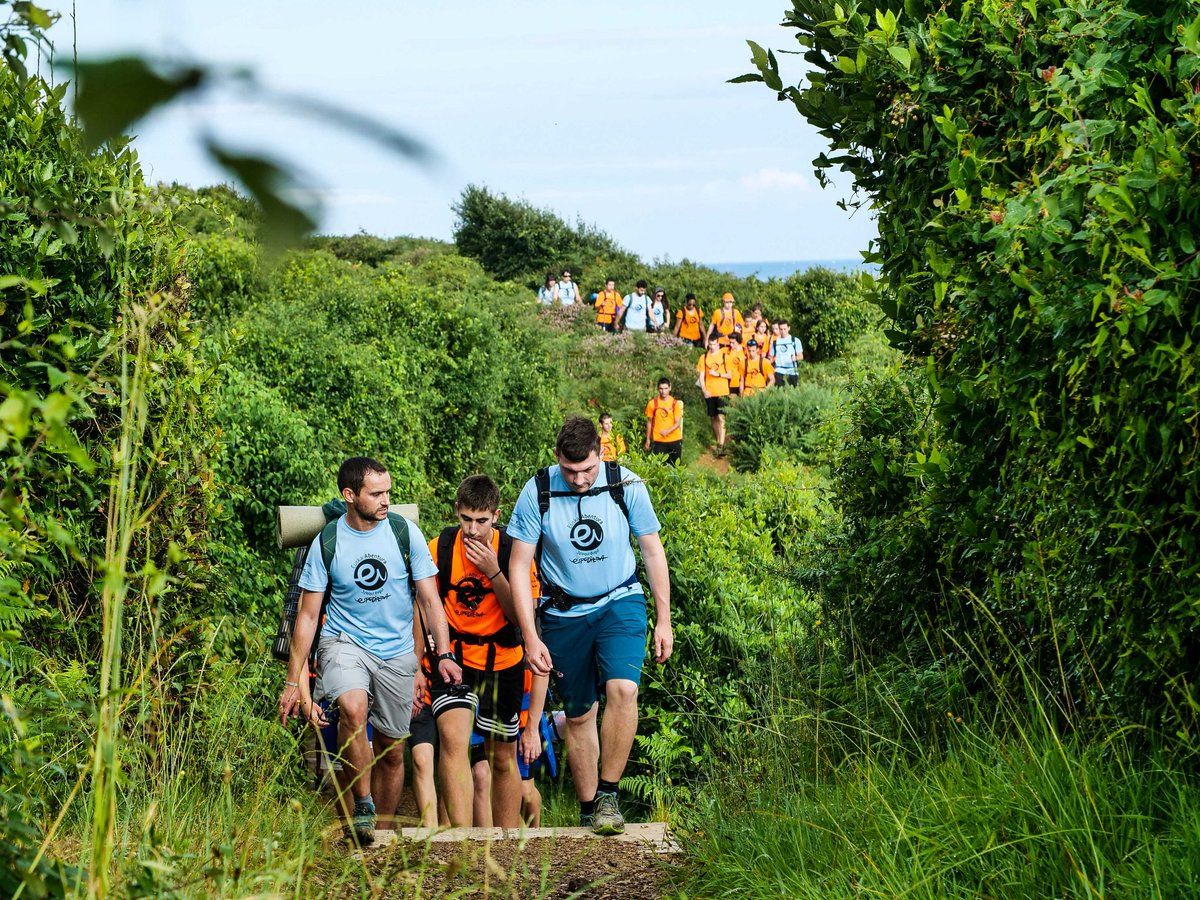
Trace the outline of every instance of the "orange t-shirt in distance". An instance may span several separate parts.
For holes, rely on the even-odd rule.
[[[772,363],[761,355],[757,360],[747,359],[745,365],[744,381],[742,395],[750,396],[757,391],[766,388],[769,378],[774,372],[774,367]]]
[[[726,360],[726,354],[723,350],[715,354],[711,354],[706,351],[697,361],[696,370],[703,377],[705,388],[709,396],[717,397],[722,396],[728,396],[730,392],[730,374]]]
[[[679,338],[687,340],[699,340],[701,336],[701,324],[704,315],[698,306],[690,310],[685,307],[680,309],[677,317],[680,322]]]
[[[671,398],[665,402],[656,396],[646,405],[645,416],[652,421],[651,430],[651,440],[659,442],[673,442],[682,440],[683,402],[677,398]]]
[[[730,384],[731,388],[739,388],[742,386],[745,369],[746,356],[743,350],[739,347],[735,348],[732,345],[727,351],[727,363],[730,373]]]
[[[490,579],[466,558],[463,542],[461,528],[455,535],[450,576],[450,596],[442,598],[449,627],[464,633],[479,635],[493,634],[506,626],[509,621],[495,596]],[[488,646],[465,643],[461,644],[464,664],[478,670],[487,669]],[[493,669],[506,669],[520,663],[524,657],[524,647],[496,647]],[[535,568],[531,563],[530,582],[535,597],[540,594]],[[491,545],[494,552],[499,552],[500,530],[493,529]],[[436,562],[438,537],[429,541],[430,552]],[[458,648],[451,634],[451,645]]]
[[[600,324],[610,324],[614,321],[617,308],[620,304],[621,296],[616,290],[610,292],[603,290],[597,294],[595,305],[595,323]]]
[[[722,307],[714,311],[710,322],[716,326],[716,330],[720,337],[721,344],[724,346],[728,344],[728,336],[736,330],[744,329],[745,324],[743,316],[735,306],[728,316]]]
[[[626,445],[622,436],[613,431],[607,434],[600,432],[601,452],[600,454],[603,461],[616,461],[626,453]]]

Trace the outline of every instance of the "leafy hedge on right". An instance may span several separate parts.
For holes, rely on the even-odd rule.
[[[879,533],[870,502],[849,509],[851,529],[878,539],[874,569],[842,572],[827,600],[834,609],[855,608],[854,629],[878,652],[971,653],[990,662],[992,677],[1033,672],[1066,718],[1111,715],[1161,725],[1186,741],[1194,736],[1200,693],[1193,671],[1200,654],[1200,381],[1197,376],[1200,173],[1200,18],[1194,4],[1180,0],[1047,0],[973,4],[794,0],[784,24],[795,29],[809,69],[802,84],[785,85],[775,54],[752,44],[757,79],[789,101],[828,139],[831,151],[814,161],[819,177],[838,167],[855,180],[853,203],[869,205],[878,221],[879,304],[891,322],[889,337],[929,389],[928,415],[914,416],[904,461],[880,459],[876,479],[909,506],[901,528]],[[904,577],[883,578],[892,540],[903,543],[894,557]],[[849,440],[846,454],[877,452],[871,441]],[[863,410],[862,422],[887,418],[886,407]],[[861,547],[839,564],[852,567],[867,550]],[[907,491],[886,485],[890,478],[910,482]]]

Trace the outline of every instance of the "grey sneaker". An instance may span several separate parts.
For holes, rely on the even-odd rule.
[[[346,829],[347,840],[351,840],[362,846],[374,844],[375,836],[376,812],[373,804],[356,801],[354,809],[351,826]]]
[[[617,795],[613,793],[597,793],[595,800],[595,814],[592,829],[595,834],[602,835],[615,835],[625,832],[625,821],[619,808]]]

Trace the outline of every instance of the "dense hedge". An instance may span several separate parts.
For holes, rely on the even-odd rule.
[[[835,155],[816,159],[818,171],[842,167],[879,221],[878,259],[890,291],[880,302],[893,323],[891,338],[927,376],[934,404],[918,429],[926,448],[904,464],[913,484],[908,527],[877,547],[909,568],[905,581],[945,588],[913,595],[904,619],[922,623],[932,644],[983,641],[1000,673],[1022,665],[1043,676],[1066,715],[1082,709],[1163,722],[1187,735],[1200,694],[1193,673],[1200,646],[1197,562],[1200,557],[1200,486],[1195,425],[1200,395],[1194,347],[1199,326],[1196,174],[1200,158],[1192,146],[1200,120],[1200,23],[1190,2],[1055,1],[1019,4],[795,0],[785,23],[796,29],[811,71],[806,84],[785,87],[774,56],[755,48],[756,77],[786,98],[826,136]],[[856,624],[890,646],[903,639],[890,598],[876,605],[873,580],[856,589],[849,571],[841,584],[860,611]],[[867,512],[861,528],[878,530]]]
[[[815,267],[791,276],[785,280],[787,308],[792,333],[799,335],[804,344],[806,360],[813,362],[828,360],[842,355],[878,315],[867,302],[860,276],[841,273],[822,267]]]

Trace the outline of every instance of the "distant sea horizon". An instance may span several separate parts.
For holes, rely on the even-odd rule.
[[[742,278],[755,276],[762,280],[773,278],[785,278],[796,272],[816,267],[822,267],[841,272],[874,271],[876,267],[862,262],[860,258],[842,258],[840,259],[818,259],[746,262],[726,262],[704,263],[707,267]]]

